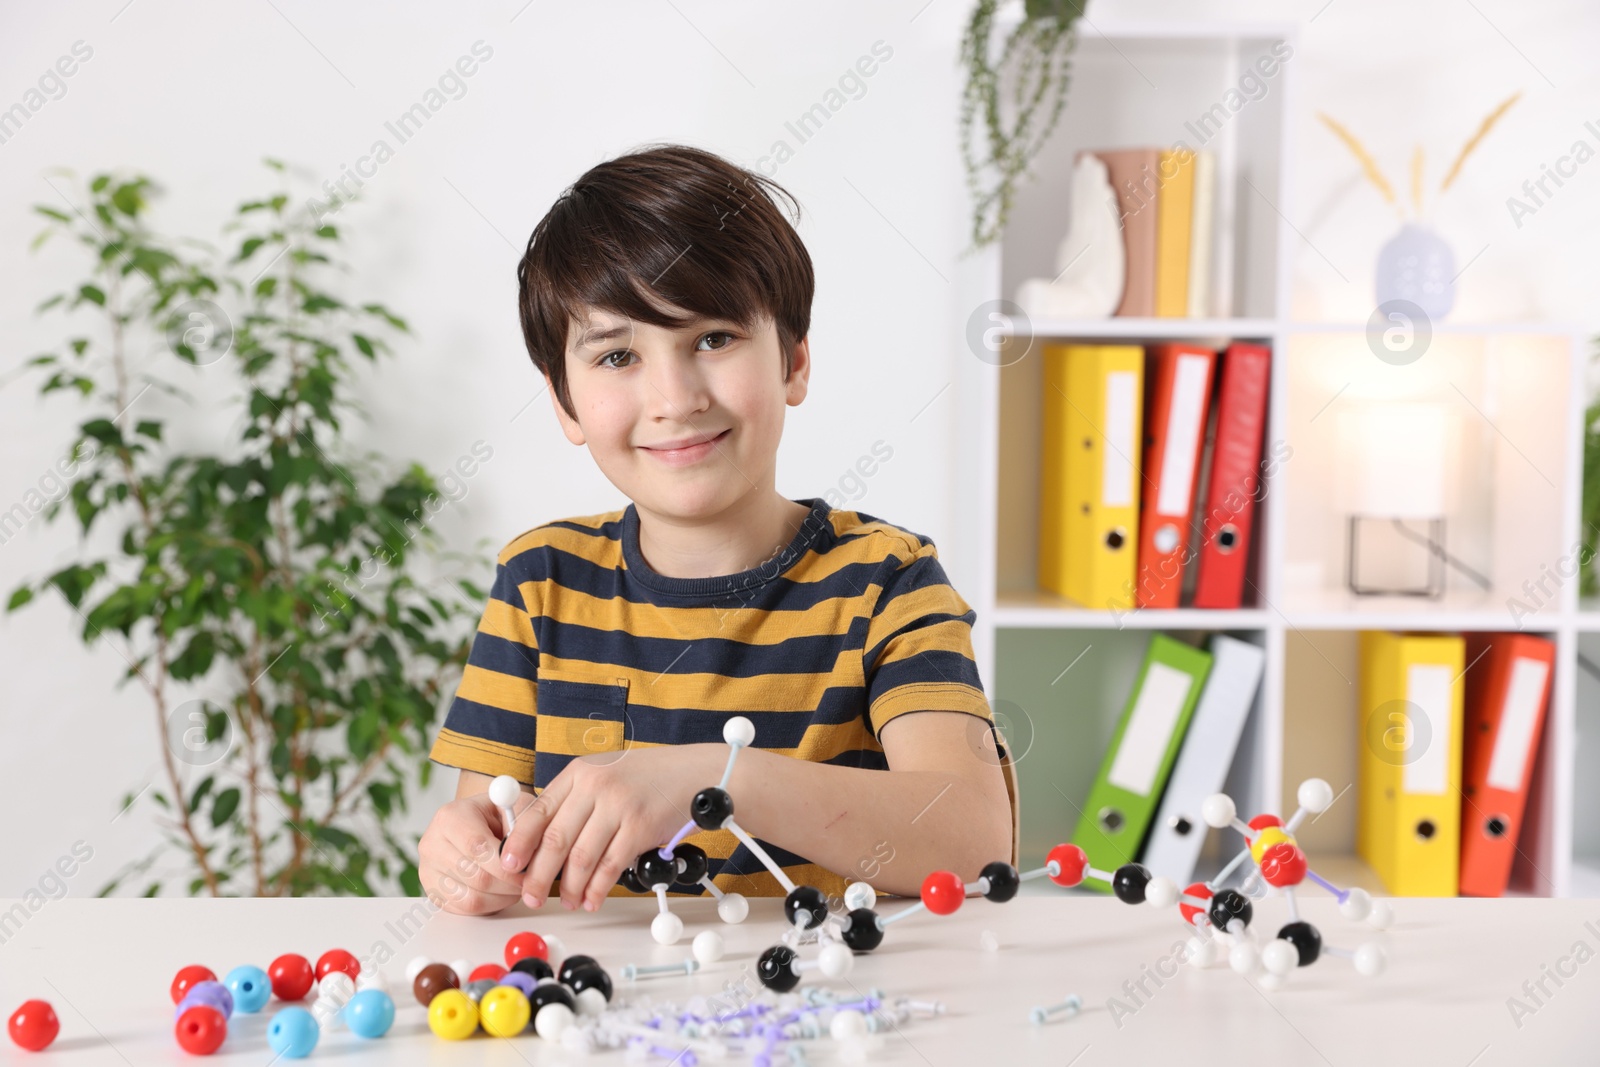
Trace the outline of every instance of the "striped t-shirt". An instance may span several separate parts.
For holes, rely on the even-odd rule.
[[[551,522],[520,535],[506,546],[456,695],[429,755],[436,762],[489,775],[510,774],[539,793],[574,757],[644,746],[721,742],[724,722],[741,714],[755,725],[754,746],[817,762],[883,770],[889,766],[876,732],[897,715],[924,710],[962,712],[989,719],[1014,812],[1011,863],[1016,861],[1016,793],[1014,777],[979,680],[970,633],[975,614],[948,582],[932,541],[866,514],[834,509],[822,498],[811,498],[809,514],[788,546],[765,563],[739,574],[699,578],[667,577],[653,571],[640,555],[637,508]],[[782,887],[730,830],[693,833],[686,839],[707,851],[713,883],[722,891],[781,896]],[[850,879],[762,839],[758,841],[794,881],[840,895]]]

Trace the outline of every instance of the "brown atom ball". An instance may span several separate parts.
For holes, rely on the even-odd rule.
[[[413,993],[418,1002],[425,1007],[429,1006],[433,998],[445,989],[459,989],[459,978],[452,967],[443,963],[433,963],[423,968],[418,974],[413,984]]]

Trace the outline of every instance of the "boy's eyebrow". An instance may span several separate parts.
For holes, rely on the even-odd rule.
[[[624,323],[608,327],[598,324],[591,324],[580,334],[574,347],[579,349],[602,342],[612,340],[634,332],[631,324]]]

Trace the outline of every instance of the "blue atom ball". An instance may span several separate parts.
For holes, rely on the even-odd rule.
[[[319,1026],[310,1012],[301,1007],[291,1006],[281,1009],[273,1016],[267,1030],[268,1045],[276,1054],[289,1058],[303,1058],[313,1050],[319,1038]]]
[[[264,970],[252,965],[241,965],[228,972],[223,983],[233,997],[235,1009],[243,1013],[256,1013],[262,1010],[271,998],[272,990],[270,979]]]
[[[354,994],[348,1002],[343,1013],[345,1021],[352,1032],[363,1038],[376,1038],[384,1036],[393,1023],[396,1009],[392,998],[384,991],[377,989],[365,989]]]

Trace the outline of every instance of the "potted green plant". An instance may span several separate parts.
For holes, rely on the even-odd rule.
[[[71,329],[63,348],[31,358],[43,395],[65,392],[87,410],[70,449],[71,477],[65,493],[43,509],[49,524],[67,506],[83,531],[82,559],[14,589],[8,612],[51,589],[76,611],[84,644],[111,643],[149,696],[162,767],[153,785],[123,801],[155,804],[164,839],[99,890],[105,896],[173,849],[182,853],[190,895],[418,894],[415,845],[394,830],[413,780],[427,786],[430,729],[466,658],[481,589],[463,579],[425,588],[414,574],[421,555],[442,555],[428,520],[438,511],[439,482],[416,462],[391,477],[374,454],[351,458],[342,438],[355,357],[376,362],[408,325],[380,303],[351,303],[327,284],[340,233],[292,204],[286,167],[269,159],[282,188],[241,205],[227,231],[240,234],[233,256],[200,255],[150,229],[151,179],[100,174],[75,195],[72,210],[37,206],[49,225],[34,246],[57,234],[82,245],[89,269],[82,281],[43,301],[39,310],[66,314]],[[235,431],[211,450],[180,450],[168,444],[165,419],[137,411],[146,389],[187,395],[159,372],[163,363],[178,374],[226,374],[237,387]],[[92,527],[113,524],[119,551],[96,555],[86,549]],[[165,879],[153,877],[142,892],[160,893]]]

